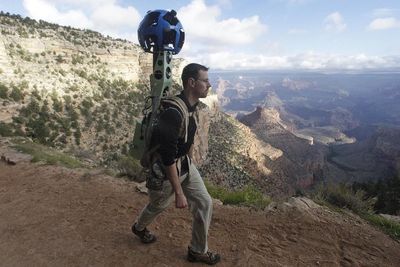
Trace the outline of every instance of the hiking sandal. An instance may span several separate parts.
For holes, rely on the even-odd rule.
[[[204,254],[195,252],[189,247],[188,246],[188,251],[187,260],[190,262],[200,262],[205,263],[209,265],[213,265],[219,262],[221,258],[219,254],[215,253],[209,251],[205,253]]]
[[[131,228],[133,233],[139,237],[142,243],[148,244],[151,243],[155,242],[157,239],[155,235],[153,234],[146,228],[141,231],[138,231],[136,228],[137,223],[135,223]]]

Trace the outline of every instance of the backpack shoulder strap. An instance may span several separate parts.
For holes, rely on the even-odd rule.
[[[182,138],[183,136],[186,144],[188,137],[188,133],[189,117],[190,115],[187,107],[184,101],[180,98],[176,96],[172,96],[170,97],[166,97],[161,100],[164,103],[169,104],[173,106],[178,109],[178,110],[181,114],[183,119],[181,127]]]

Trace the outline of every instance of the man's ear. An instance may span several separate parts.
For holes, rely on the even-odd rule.
[[[193,78],[189,78],[188,81],[188,85],[193,88],[195,86],[196,80]]]

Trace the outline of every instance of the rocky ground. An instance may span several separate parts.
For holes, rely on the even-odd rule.
[[[0,167],[0,261],[2,266],[189,266],[185,259],[187,245],[190,238],[191,220],[188,210],[177,210],[172,206],[158,218],[151,227],[158,236],[158,242],[144,246],[130,231],[130,227],[135,217],[146,202],[146,195],[138,192],[136,183],[107,176],[99,170],[78,169],[74,170],[61,167],[30,163],[30,158],[8,148],[0,147],[0,153],[3,157]],[[224,206],[215,202],[213,219],[209,235],[210,248],[222,253],[222,261],[218,266],[398,266],[400,259],[400,244],[352,214],[339,214],[319,206],[307,199],[297,198],[287,203],[277,204],[262,212],[247,208]]]

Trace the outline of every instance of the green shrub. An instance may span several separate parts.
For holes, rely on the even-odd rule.
[[[9,98],[8,97],[8,87],[2,83],[0,83],[0,98],[5,99]]]
[[[68,110],[68,114],[69,116],[71,121],[73,122],[77,122],[79,119],[79,114],[74,109],[70,109]]]
[[[82,114],[86,116],[90,113],[90,110],[93,106],[94,105],[92,100],[90,98],[86,97],[81,103],[80,109]]]
[[[15,102],[19,102],[20,101],[24,98],[22,90],[18,87],[16,87],[14,86],[10,94],[10,98],[12,98]]]
[[[87,70],[81,69],[77,69],[73,71],[80,77],[84,79],[88,79],[88,75],[86,71]]]
[[[45,120],[45,121],[49,121],[50,119],[50,112],[48,104],[48,101],[46,100],[44,100],[42,105],[40,109],[39,116]]]
[[[26,123],[27,129],[27,136],[28,136],[39,142],[43,144],[49,144],[48,140],[50,135],[50,131],[48,127],[46,125],[46,121],[41,117],[37,118],[39,119],[30,118],[27,124]]]
[[[382,188],[378,191],[377,198],[376,209],[382,212],[391,214],[400,215],[400,175],[392,177],[388,179],[383,183]]]
[[[73,92],[75,92],[79,91],[79,86],[76,84],[75,84],[71,85],[71,86],[66,89]]]
[[[360,189],[365,190],[369,197],[377,198],[374,209],[377,213],[382,213],[396,215],[400,215],[400,175],[393,175],[393,176],[380,180],[376,182],[356,183],[352,184],[354,189]]]
[[[83,56],[76,55],[72,55],[72,64],[74,65],[78,64],[82,64],[84,63],[83,59],[84,60]]]
[[[65,61],[62,56],[63,55],[58,54],[60,55],[57,55],[56,60],[56,62],[60,64],[60,63],[64,63]]]
[[[26,107],[26,112],[27,110],[26,116],[30,116],[34,114],[38,114],[40,110],[40,106],[38,101],[34,98],[32,98],[30,102]]]
[[[216,186],[206,181],[206,186],[208,191],[212,197],[221,200],[225,204],[240,205],[251,206],[263,209],[271,202],[270,198],[266,196],[260,191],[253,186],[248,186],[241,190],[235,191],[230,191],[225,188],[226,187]]]
[[[320,185],[315,191],[313,197],[317,202],[326,202],[337,207],[342,208],[346,208],[358,214],[369,213],[373,212],[373,207],[375,203],[375,199],[367,199],[365,196],[365,192],[361,190],[353,191],[350,186],[343,184],[329,184],[325,185]]]
[[[70,168],[77,168],[82,167],[82,163],[75,158],[66,154],[60,152],[54,149],[35,143],[27,141],[21,140],[14,140],[15,144],[16,142],[15,148],[20,151],[28,154],[32,155],[32,162],[43,162],[47,164],[54,165],[59,165],[64,166]]]
[[[71,106],[72,104],[72,99],[70,95],[64,95],[63,98],[66,106]]]
[[[63,103],[56,97],[52,97],[53,106],[53,110],[57,112],[62,112],[63,110]]]
[[[142,174],[142,168],[138,160],[132,157],[128,156],[121,156],[117,161],[117,168],[120,176],[127,176],[129,179],[137,181],[143,181],[146,179],[145,178]]]
[[[364,191],[360,190],[353,191],[350,187],[343,184],[335,185],[329,184],[331,185],[320,185],[316,190],[313,196],[314,201],[321,204],[330,205],[334,208],[346,208],[351,210],[365,220],[381,229],[384,232],[393,238],[399,240],[400,238],[400,224],[389,220],[381,216],[374,214],[373,209],[376,199],[372,198],[367,198]]]
[[[87,128],[91,127],[91,126],[93,122],[93,117],[91,113],[83,113],[85,116],[85,127]]]
[[[3,122],[0,122],[0,136],[4,136],[5,137],[9,136],[13,136],[13,134],[12,127],[10,126],[11,125]]]
[[[36,98],[36,99],[40,101],[41,99],[42,101],[42,98],[39,91],[37,90],[39,89],[34,88],[36,89],[32,90],[31,95]]]
[[[25,123],[25,117],[23,116],[16,116],[18,117],[13,116],[12,119],[15,124],[21,124]]]
[[[81,131],[79,127],[76,127],[76,131],[74,133],[75,141],[76,145],[80,146],[78,145],[80,145],[80,141],[81,137],[82,136]]]
[[[373,214],[362,214],[361,217],[379,228],[387,234],[393,238],[397,240],[400,240],[400,223],[395,222],[385,218],[379,215]]]
[[[25,80],[24,80],[20,82],[18,87],[23,91],[29,88],[29,82]]]

